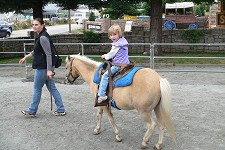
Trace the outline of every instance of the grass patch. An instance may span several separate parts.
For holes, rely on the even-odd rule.
[[[211,59],[205,58],[207,59],[199,58],[159,58],[155,59],[155,63],[164,63],[183,64],[225,64],[225,55],[223,54],[209,54],[195,53],[191,53],[183,54],[185,53],[179,54],[175,53],[171,54],[163,54],[160,56],[169,57],[221,57],[221,59],[215,59],[209,58]],[[20,57],[16,58],[4,58],[0,59],[0,64],[15,64],[19,62],[19,60],[23,57]],[[150,59],[149,58],[145,58],[141,57],[143,58],[129,58],[136,63],[149,63]],[[96,61],[103,62],[99,55],[99,58],[91,58]],[[129,56],[147,56],[149,55],[136,54],[132,54]],[[28,59],[27,62],[28,63],[32,63],[32,59]],[[62,56],[63,62],[64,63],[66,57]]]
[[[0,64],[18,64],[19,60],[23,58],[21,57],[18,57],[14,58],[1,58],[0,60]],[[27,59],[27,61],[28,63],[32,63],[32,59],[28,59],[30,60]]]
[[[155,63],[165,63],[182,64],[224,64],[225,62],[225,55],[223,54],[214,54],[192,53],[188,53],[186,54],[164,54],[161,56],[174,57],[221,57],[221,59],[219,58],[174,58],[160,59],[155,59]]]
[[[221,59],[215,58],[216,59],[210,58],[155,58],[154,62],[157,63],[164,63],[181,64],[225,64],[225,55],[223,54],[211,54],[193,53],[186,53],[188,54],[180,53],[169,53],[167,54],[162,54],[161,57],[221,57]],[[133,61],[137,63],[149,63],[150,61],[150,59],[148,58],[129,58]],[[134,55],[129,55],[132,56],[136,56]],[[137,55],[140,56],[144,56],[142,55]],[[144,55],[147,56],[149,55]]]

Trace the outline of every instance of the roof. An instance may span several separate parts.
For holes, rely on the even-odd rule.
[[[47,4],[46,7],[45,5],[43,10],[46,11],[57,11],[60,7],[57,6],[57,4]]]
[[[194,7],[194,3],[192,2],[178,2],[174,3],[171,3],[173,4],[167,3],[166,4],[165,8],[168,9],[184,8],[189,8]]]

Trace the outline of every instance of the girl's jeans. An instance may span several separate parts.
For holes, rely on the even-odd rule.
[[[106,71],[102,76],[98,92],[98,96],[102,97],[106,96],[106,88],[107,90],[109,76],[108,75],[108,71]],[[113,75],[120,70],[120,67],[118,66],[112,66],[111,69],[111,74]]]
[[[50,81],[47,77],[47,69],[37,69],[35,70],[34,79],[34,88],[32,102],[28,110],[29,113],[35,115],[38,109],[38,105],[39,105],[42,93],[42,87],[46,84],[47,89],[50,90],[50,85],[51,83],[52,95],[54,97],[56,106],[57,106],[57,112],[63,112],[65,111],[61,96],[57,89],[55,85],[54,77],[54,75]]]

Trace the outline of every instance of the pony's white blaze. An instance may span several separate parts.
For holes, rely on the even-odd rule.
[[[117,88],[113,89],[113,98],[119,108],[125,110],[129,110],[136,109],[140,115],[147,124],[147,130],[143,138],[141,145],[142,148],[146,148],[149,140],[151,136],[153,130],[156,125],[151,112],[154,110],[157,119],[159,130],[159,138],[158,142],[155,146],[155,148],[160,149],[162,148],[163,136],[163,129],[165,125],[172,139],[175,141],[175,136],[172,122],[170,116],[171,88],[169,82],[165,79],[161,78],[159,74],[153,70],[148,68],[143,68],[136,73],[130,86]],[[98,89],[97,90],[98,85],[93,82],[93,78],[96,70],[101,63],[93,60],[87,57],[78,55],[71,55],[66,58],[66,64],[67,72],[70,68],[72,76],[79,74],[84,80],[84,81],[88,83],[90,87],[90,91],[94,98],[96,96]],[[113,128],[116,135],[116,140],[121,141],[122,139],[120,135],[114,120],[113,116],[105,106],[101,106],[98,110],[97,115],[97,124],[94,130],[95,134],[99,134],[101,127],[101,121],[102,115],[104,110],[108,116],[108,118]]]

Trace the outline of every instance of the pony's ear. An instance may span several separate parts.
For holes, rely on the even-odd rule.
[[[70,57],[71,58],[69,54],[68,56],[68,60],[70,61]]]
[[[76,54],[79,55],[80,55],[80,53]]]

